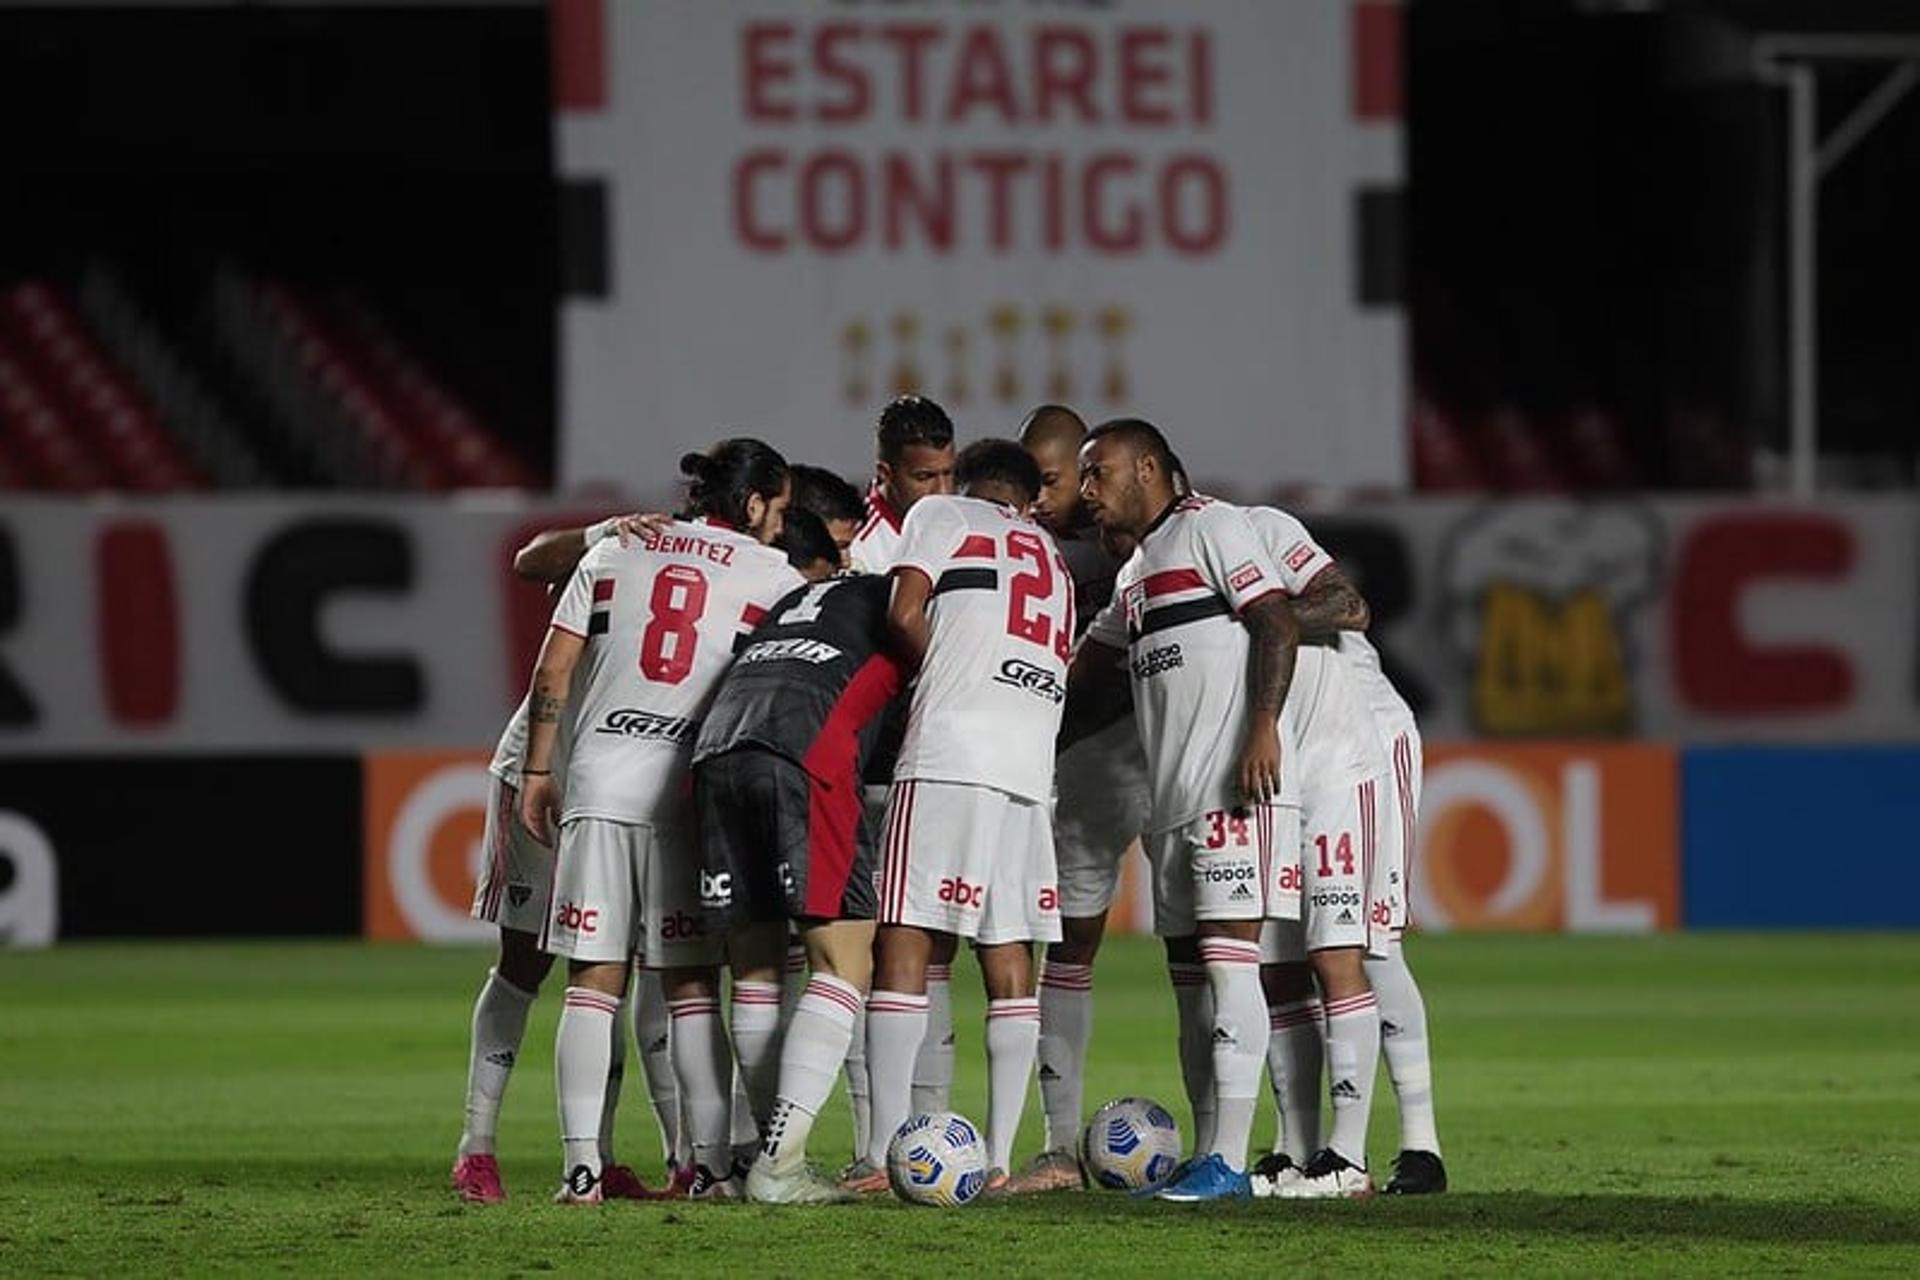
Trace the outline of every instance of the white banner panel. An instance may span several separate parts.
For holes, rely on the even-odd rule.
[[[1202,484],[1227,477],[1399,486],[1407,480],[1402,313],[1358,306],[1358,191],[1398,183],[1398,122],[1354,118],[1354,7],[1346,0],[1115,0],[1104,4],[828,3],[803,0],[657,0],[607,6],[605,103],[560,119],[561,160],[568,176],[607,182],[609,296],[569,301],[563,317],[563,483],[644,486],[670,456],[731,430],[762,434],[795,457],[859,475],[872,463],[871,420],[888,396],[915,389],[943,401],[966,437],[1009,433],[1033,404],[1064,400],[1092,419],[1135,413],[1165,426]]]

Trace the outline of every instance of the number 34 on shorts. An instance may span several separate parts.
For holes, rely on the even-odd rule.
[[[1230,892],[1259,891],[1264,897],[1263,915],[1267,918],[1298,919],[1301,905],[1300,814],[1297,808],[1257,804],[1203,813],[1187,828],[1192,842],[1197,895],[1202,902],[1218,898],[1217,889],[1227,887]]]

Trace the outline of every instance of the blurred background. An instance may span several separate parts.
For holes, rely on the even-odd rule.
[[[1642,932],[1694,926],[1920,926],[1920,149],[1920,9],[1896,0],[529,0],[420,3],[0,4],[0,943],[101,936],[255,934],[487,939],[466,917],[492,743],[523,689],[547,607],[507,570],[511,551],[538,529],[671,502],[678,454],[741,431],[865,482],[878,405],[905,390],[940,398],[966,437],[1009,433],[1041,401],[1163,425],[1205,490],[1298,510],[1367,591],[1388,670],[1421,714],[1429,763],[1413,911],[1422,928]]]

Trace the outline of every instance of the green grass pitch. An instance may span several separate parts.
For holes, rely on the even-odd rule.
[[[1645,939],[1415,938],[1410,952],[1431,1006],[1441,1124],[1454,1190],[1429,1200],[1179,1207],[1080,1192],[943,1213],[889,1202],[800,1211],[737,1205],[610,1205],[593,1212],[545,1203],[559,1170],[549,1063],[558,987],[540,1001],[502,1124],[501,1155],[513,1201],[485,1210],[455,1204],[444,1183],[461,1111],[467,1014],[487,961],[483,952],[320,944],[74,946],[40,954],[0,954],[0,1274],[642,1271],[661,1275],[1145,1274],[1774,1273],[1843,1274],[1920,1271],[1920,938],[1706,935]],[[1171,1047],[1172,1004],[1151,942],[1121,939],[1099,961],[1089,1101],[1137,1091],[1184,1109]],[[957,1107],[981,1118],[985,1091],[974,971],[963,961],[956,983],[961,1050]],[[651,1177],[658,1160],[653,1119],[633,1070],[620,1126],[624,1155]],[[1395,1117],[1383,1070],[1371,1152],[1380,1173],[1395,1150]],[[850,1142],[844,1107],[835,1099],[815,1150],[837,1164]],[[1037,1098],[1019,1155],[1038,1146]]]

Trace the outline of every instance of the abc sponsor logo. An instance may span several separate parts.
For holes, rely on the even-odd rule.
[[[1278,887],[1280,891],[1297,893],[1301,890],[1303,873],[1301,867],[1297,864],[1287,864],[1278,869]]]
[[[984,900],[984,886],[955,877],[940,880],[937,897],[940,902],[949,903],[967,909],[980,909]]]
[[[1595,932],[1644,932],[1678,923],[1676,760],[1672,747],[1645,744],[1541,745],[1517,746],[1441,746],[1429,748],[1421,805],[1421,830],[1416,860],[1408,880],[1411,918],[1418,927]]]
[[[1047,913],[1057,912],[1059,905],[1059,894],[1056,886],[1049,885],[1041,888],[1037,896],[1037,906],[1040,911]]]
[[[711,909],[722,909],[731,905],[733,897],[732,876],[730,872],[711,873],[702,868],[700,872],[699,891],[701,906]]]
[[[555,928],[587,936],[596,935],[601,912],[596,909],[582,907],[578,904],[564,901],[556,909],[553,922]]]
[[[660,937],[663,942],[688,941],[706,938],[707,932],[705,920],[676,910],[662,918],[660,926]]]

